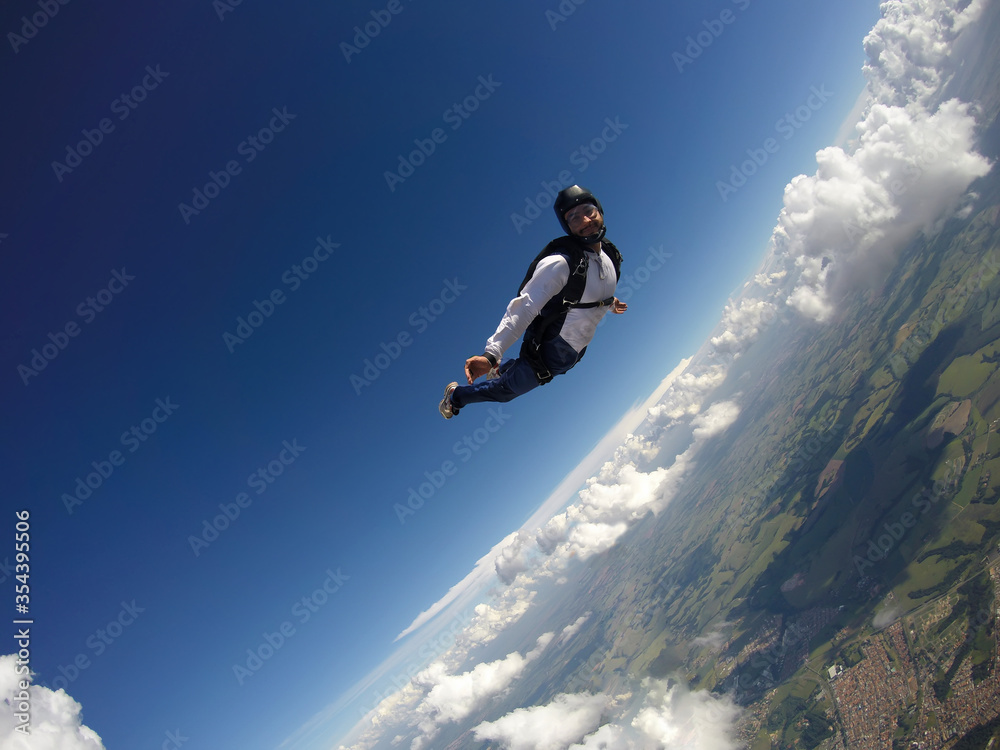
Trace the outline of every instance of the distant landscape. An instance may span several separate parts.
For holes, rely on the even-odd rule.
[[[1000,181],[995,170],[972,186],[978,200],[967,218],[951,220],[930,238],[922,236],[905,250],[888,278],[842,301],[838,319],[828,325],[794,325],[779,314],[759,341],[735,363],[716,398],[739,394],[744,409],[733,428],[700,455],[686,492],[655,519],[640,525],[591,567],[586,580],[588,607],[597,613],[567,655],[558,689],[615,691],[645,676],[671,678],[733,698],[744,710],[738,738],[750,748],[984,748],[1000,738],[1000,642],[997,631],[1000,579]],[[993,74],[980,83],[977,100],[990,108],[980,150],[995,163],[998,155],[996,52],[978,67]],[[556,689],[532,697],[549,701]]]
[[[745,709],[739,738],[751,748],[979,748],[1000,737],[1000,644],[996,631],[1000,584],[1000,183],[995,170],[972,187],[979,198],[968,218],[952,220],[930,239],[923,236],[906,249],[892,273],[881,283],[844,300],[832,325],[790,325],[779,316],[767,332],[733,367],[718,397],[739,393],[745,408],[730,432],[702,452],[688,491],[655,520],[636,529],[592,568],[590,580],[602,624],[589,629],[595,641],[579,640],[577,686],[608,691],[629,676],[676,677],[694,687],[729,695]],[[997,160],[996,96],[982,150]]]

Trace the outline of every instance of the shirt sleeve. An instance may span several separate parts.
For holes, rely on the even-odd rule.
[[[485,352],[493,356],[499,361],[503,355],[520,337],[546,304],[565,287],[569,279],[569,264],[563,255],[549,255],[538,262],[534,273],[520,294],[510,302],[496,331],[486,344]]]

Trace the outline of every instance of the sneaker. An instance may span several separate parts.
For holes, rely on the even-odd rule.
[[[486,380],[493,380],[499,378],[500,363],[498,361],[498,364],[490,369],[486,376]]]
[[[458,386],[458,382],[451,382],[446,388],[442,399],[439,406],[439,411],[445,419],[450,419],[460,411],[452,405],[451,396],[453,392]]]

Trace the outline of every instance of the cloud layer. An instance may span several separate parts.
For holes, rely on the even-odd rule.
[[[883,279],[901,249],[920,232],[930,235],[939,229],[943,221],[961,211],[969,184],[989,171],[989,161],[974,151],[975,122],[969,105],[950,99],[934,112],[873,103],[858,129],[861,135],[857,149],[850,154],[835,146],[817,153],[818,170],[812,177],[797,176],[785,190],[784,206],[772,238],[777,251],[791,259],[798,272],[798,281],[787,303],[807,317],[824,322],[832,316],[837,297],[870,279]]]
[[[420,718],[419,723],[420,735],[411,742],[411,750],[421,750],[428,747],[442,725],[463,720],[475,711],[483,707],[491,698],[507,689],[515,679],[519,677],[528,664],[536,660],[555,637],[553,633],[545,633],[537,639],[535,648],[523,656],[517,652],[510,653],[503,659],[487,663],[480,663],[472,670],[459,674],[449,674],[447,665],[441,661],[435,662],[413,679],[415,686],[427,691],[414,713]]]
[[[740,714],[739,708],[728,699],[704,691],[690,692],[678,684],[648,679],[643,682],[641,694],[637,701],[626,696],[613,697],[603,694],[558,694],[548,704],[515,710],[497,720],[479,724],[474,730],[476,739],[497,741],[506,750],[627,750],[642,750],[653,747],[667,747],[678,750],[734,750],[738,745],[734,737],[735,726]]]
[[[952,53],[959,34],[978,19],[985,5],[984,0],[973,0],[962,11],[954,0],[889,1],[882,4],[883,17],[864,40],[869,60],[863,68],[868,84],[869,102],[850,151],[834,146],[817,152],[817,170],[812,176],[798,176],[786,187],[783,208],[772,236],[772,251],[786,261],[795,283],[786,303],[806,317],[824,322],[833,316],[838,298],[845,292],[884,277],[900,250],[920,232],[930,235],[939,230],[944,221],[966,209],[968,187],[992,168],[988,161],[975,150],[976,119],[973,106],[953,99],[938,103],[943,87],[959,66]]]
[[[559,694],[547,705],[518,709],[492,722],[485,722],[474,728],[475,738],[480,741],[495,740],[511,750],[561,750],[597,729],[608,699],[603,695],[577,694],[573,695]]]
[[[675,402],[684,401],[683,415],[671,422],[683,422],[690,435],[690,445],[668,466],[642,471],[638,465],[651,461],[661,450],[656,440],[632,434],[579,493],[576,500],[534,533],[518,532],[499,544],[494,562],[498,586],[491,600],[477,605],[472,620],[451,647],[404,688],[383,701],[370,715],[371,728],[360,737],[356,749],[373,747],[391,725],[399,728],[398,742],[410,738],[410,750],[430,748],[444,725],[462,722],[513,687],[530,664],[555,640],[554,648],[566,647],[587,623],[589,612],[564,626],[556,639],[555,632],[543,634],[529,653],[512,652],[501,658],[462,668],[472,652],[486,646],[524,617],[538,597],[542,582],[558,585],[570,567],[607,550],[647,515],[661,512],[675,497],[702,446],[734,424],[740,409],[732,400],[704,405],[712,380],[680,380]],[[635,734],[635,727],[599,728],[603,709],[610,704],[610,697],[563,695],[550,704],[523,709],[476,727],[477,736],[498,741],[509,747],[565,747],[580,740],[595,748],[609,736]],[[647,707],[647,722],[663,708]],[[663,431],[651,417],[648,428],[655,433]],[[533,744],[517,737],[534,737]],[[546,729],[555,720],[558,727]]]

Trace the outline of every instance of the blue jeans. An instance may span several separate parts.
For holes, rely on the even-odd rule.
[[[530,363],[523,356],[516,359],[504,361],[499,368],[499,377],[492,380],[484,380],[470,386],[458,386],[452,394],[452,405],[459,409],[470,403],[489,402],[507,402],[541,385]],[[542,346],[542,355],[553,376],[565,373],[581,359],[586,349],[578,353],[559,336]]]

